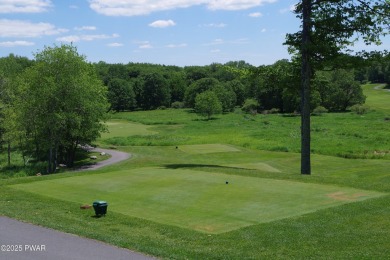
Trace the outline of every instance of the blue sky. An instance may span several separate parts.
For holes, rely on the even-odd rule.
[[[78,49],[79,53],[84,54],[90,62],[104,61],[110,63],[142,62],[159,64],[185,66],[192,65],[207,65],[214,62],[223,63],[230,61],[244,60],[253,65],[271,64],[280,59],[289,58],[287,47],[283,45],[286,33],[299,31],[299,21],[291,11],[297,0],[98,0],[0,0],[0,57],[12,53],[33,58],[33,54],[48,46],[73,43]]]

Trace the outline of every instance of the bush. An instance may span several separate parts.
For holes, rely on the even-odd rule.
[[[171,105],[171,108],[177,109],[181,109],[185,107],[184,102],[176,101],[177,102],[173,102]]]
[[[269,110],[266,110],[262,111],[262,114],[266,114],[264,115],[269,114],[278,114],[280,111],[281,110],[277,108],[273,108]]]
[[[321,115],[328,112],[328,108],[327,110],[326,108],[322,106],[320,106],[316,107],[313,111],[313,115]]]
[[[365,114],[369,111],[369,107],[367,105],[357,104],[350,107],[350,109],[351,111],[359,115],[361,115]]]
[[[247,113],[252,113],[252,115],[255,110],[256,112],[259,106],[259,102],[257,100],[253,99],[246,99],[244,103],[244,104],[241,109],[243,109],[241,110]]]
[[[222,105],[217,96],[213,91],[209,90],[197,95],[195,99],[195,112],[198,114],[202,116],[207,117],[207,119],[211,119],[212,115],[222,113]]]

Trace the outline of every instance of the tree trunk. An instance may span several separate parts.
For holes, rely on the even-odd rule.
[[[312,6],[311,0],[303,0],[302,3],[303,24],[302,25],[302,40],[301,53],[302,57],[301,72],[302,81],[301,94],[301,174],[310,175],[311,173],[311,164],[310,153],[311,149],[310,144],[311,140],[310,133],[310,89],[311,73],[310,54],[311,32],[311,4]]]
[[[52,152],[53,154],[52,147],[49,148],[48,161],[48,167],[47,171],[49,174],[52,173],[52,163],[53,157]]]
[[[11,165],[11,143],[12,142],[8,141],[7,146],[8,161],[8,167],[12,166]]]

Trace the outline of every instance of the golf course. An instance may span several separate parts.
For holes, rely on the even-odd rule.
[[[362,86],[369,111],[362,115],[350,112],[340,113],[326,113],[312,117],[312,175],[300,175],[300,116],[284,114],[246,114],[238,109],[234,112],[215,116],[210,120],[203,119],[189,109],[164,109],[160,110],[112,113],[107,123],[108,129],[94,145],[107,149],[126,152],[131,155],[128,159],[91,171],[63,171],[57,174],[0,179],[0,215],[51,228],[84,237],[95,239],[159,258],[174,259],[388,259],[390,254],[390,93],[382,85],[369,84]],[[107,201],[108,209],[105,217],[95,218],[93,209],[80,209],[81,205],[91,204],[97,200]]]

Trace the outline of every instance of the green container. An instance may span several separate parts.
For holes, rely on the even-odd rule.
[[[107,213],[107,209],[108,203],[105,201],[94,201],[93,203],[93,207],[95,211],[95,215],[98,216],[104,215],[103,216]]]

